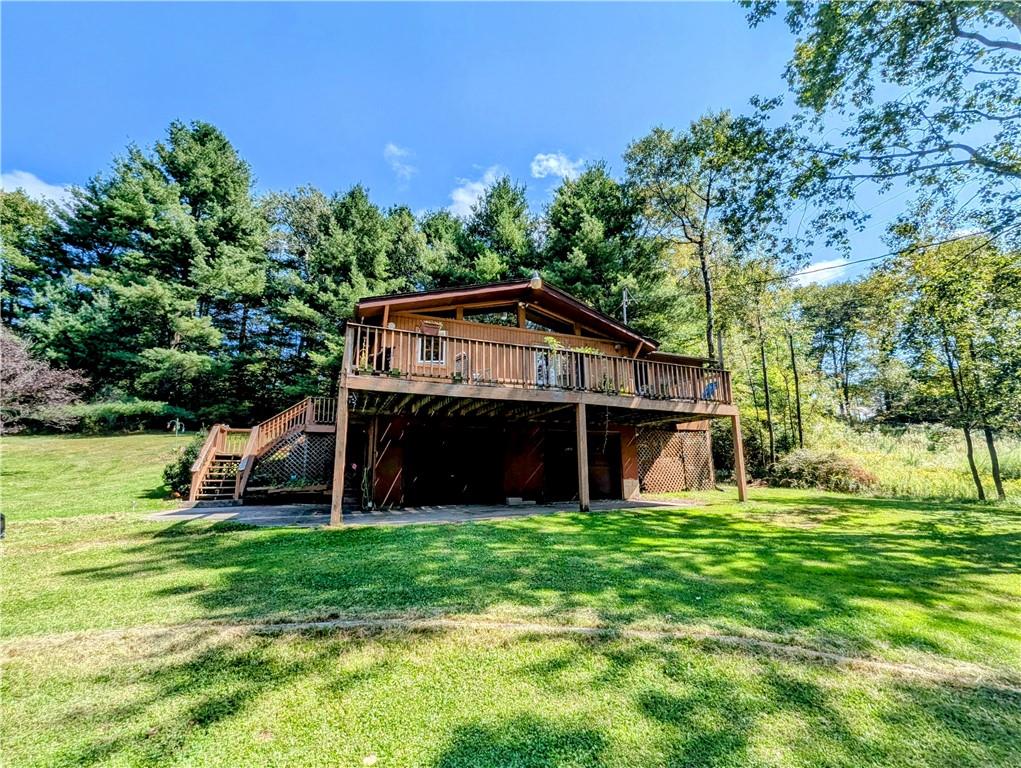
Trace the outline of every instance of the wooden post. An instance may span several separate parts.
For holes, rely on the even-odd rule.
[[[747,492],[741,428],[739,415],[735,413],[731,418],[732,426],[732,432],[734,451],[734,471],[738,492],[738,499],[741,503],[747,500]]]
[[[344,491],[344,482],[348,425],[348,390],[342,378],[338,393],[336,424],[335,453],[331,507],[330,526],[339,526],[343,524],[342,507]]]
[[[580,512],[586,512],[590,511],[589,473],[587,443],[587,432],[586,409],[585,403],[577,403],[576,410],[577,445],[578,477],[578,491]]]
[[[374,509],[376,468],[377,460],[378,428],[379,416],[372,416],[370,419],[367,432],[367,457],[366,468],[369,474],[369,492],[368,505],[369,509]]]

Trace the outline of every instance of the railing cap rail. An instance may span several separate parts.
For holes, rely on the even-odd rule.
[[[575,350],[569,348],[557,349],[541,345],[479,339],[461,336],[454,336],[449,335],[441,337],[430,337],[503,347],[516,347],[521,349],[532,350],[552,351],[598,359],[614,359],[672,368],[714,372],[719,373],[729,373],[728,369],[705,365],[698,365],[649,360],[621,355],[614,355]],[[375,332],[427,337],[427,335],[417,331],[402,329],[393,329],[356,323],[348,322],[346,334],[350,334],[352,329],[366,329]]]

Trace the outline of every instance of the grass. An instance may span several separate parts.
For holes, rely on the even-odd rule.
[[[881,494],[914,498],[976,499],[976,490],[967,461],[962,431],[935,425],[893,428],[852,429],[834,420],[816,425],[806,442],[810,447],[834,451],[852,458],[877,477]],[[1021,504],[1021,441],[1001,435],[997,440],[997,450],[1006,493],[1013,504]],[[988,498],[995,499],[989,456],[981,433],[974,434],[976,463]]]
[[[44,436],[5,436],[0,444],[0,503],[9,522],[23,520],[135,511],[148,512],[171,508],[162,479],[162,470],[175,451],[189,442],[192,437],[167,434],[136,434],[114,437]]]
[[[339,530],[257,529],[203,522],[152,523],[126,503],[155,487],[124,437],[96,449],[110,456],[124,440],[121,475],[141,478],[133,491],[126,480],[102,500],[73,497],[54,515],[12,514],[3,559],[2,640],[5,765],[148,765],[647,766],[1021,766],[1021,510],[1016,506],[855,497],[806,491],[753,489],[753,503],[738,506],[730,493],[703,493],[704,506],[677,510],[560,515],[458,525]],[[438,616],[460,618],[461,625],[434,631],[312,631],[266,634],[244,623],[333,617]],[[720,633],[944,672],[941,677],[854,668],[711,640]],[[478,622],[681,630],[710,640],[541,635]],[[34,511],[8,484],[4,501]],[[11,455],[34,439],[16,438],[7,444]]]

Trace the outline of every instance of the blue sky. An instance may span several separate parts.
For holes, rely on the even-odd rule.
[[[379,204],[406,203],[416,211],[446,207],[462,212],[486,181],[503,172],[528,185],[531,204],[540,211],[561,176],[586,162],[605,159],[617,173],[627,144],[658,124],[681,128],[708,109],[744,110],[754,94],[773,95],[785,90],[781,74],[792,49],[792,37],[778,21],[749,30],[740,7],[732,3],[507,5],[427,4],[2,4],[2,100],[0,161],[5,187],[76,184],[108,166],[130,141],[151,146],[173,119],[210,121],[220,127],[252,166],[260,192],[311,184],[329,192],[364,183]],[[882,253],[882,225],[897,209],[879,199],[872,228],[856,240],[858,257]],[[815,263],[835,257],[821,250]],[[837,277],[838,269],[818,277]]]

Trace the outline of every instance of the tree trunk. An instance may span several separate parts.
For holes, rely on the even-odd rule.
[[[800,392],[799,377],[794,348],[793,336],[790,332],[788,336],[792,368],[793,372],[797,423],[797,429],[799,448],[804,448],[803,427],[800,399]]]
[[[243,304],[240,325],[238,349],[239,353],[244,352],[247,341],[247,331],[249,310],[247,306]]]
[[[1002,481],[998,459],[998,454],[995,446],[993,430],[987,425],[983,425],[983,430],[991,464],[991,470],[998,500],[1006,500],[1005,490]]]
[[[761,320],[761,316],[757,314],[757,322],[759,335],[761,364],[764,390],[764,398],[769,444],[769,458],[771,464],[776,462],[774,427],[772,419],[771,404],[771,398],[768,377],[765,346]]]
[[[963,431],[965,439],[967,456],[973,480],[976,486],[979,500],[985,500],[986,496],[984,490],[974,457],[974,450],[970,427],[964,425]]]
[[[848,369],[849,361],[849,350],[846,344],[841,353],[841,386],[845,412],[849,425],[852,421],[852,413],[850,401],[849,386],[849,373]]]
[[[708,257],[704,236],[698,245],[698,250],[701,273],[703,281],[706,310],[706,326],[707,358],[715,359],[714,339],[715,333],[714,303],[712,283],[709,268]]]
[[[984,490],[974,457],[974,451],[969,421],[969,414],[963,394],[961,384],[958,380],[958,373],[955,365],[952,351],[947,337],[944,333],[942,340],[946,361],[951,378],[956,401],[960,412],[966,445],[968,462],[974,483],[976,487],[979,500],[985,500],[986,496]]]
[[[982,427],[990,459],[992,476],[998,499],[1005,500],[1006,496],[1003,486],[993,432],[989,424],[985,408],[980,406],[979,411],[982,422]],[[972,370],[978,399],[981,403],[983,397],[981,381],[978,371],[978,361],[973,339],[969,339],[969,352],[972,363]]]

